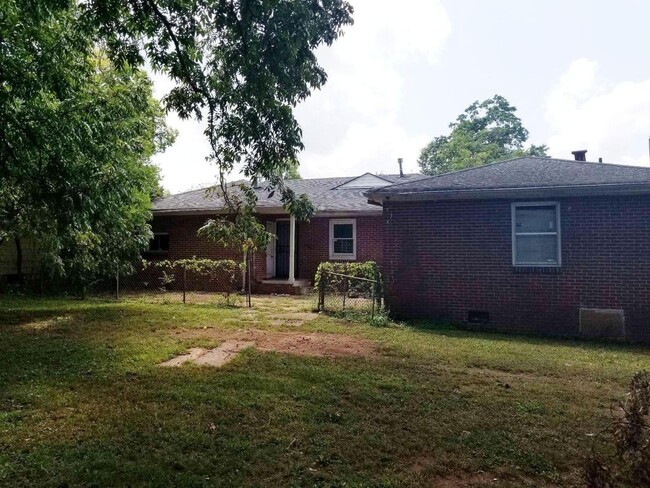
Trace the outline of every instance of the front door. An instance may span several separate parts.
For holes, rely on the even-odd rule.
[[[276,265],[275,274],[277,278],[289,278],[290,233],[290,225],[288,221],[277,221],[276,228],[276,233],[277,237],[276,242]]]

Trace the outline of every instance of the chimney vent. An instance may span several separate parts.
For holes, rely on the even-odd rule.
[[[601,163],[603,162],[603,158],[601,157],[599,157],[598,162]]]
[[[586,161],[586,156],[587,150],[575,150],[577,151],[572,151],[573,156],[574,154],[575,161]]]
[[[399,172],[399,174],[400,178],[404,177],[403,170],[403,158],[398,158]]]

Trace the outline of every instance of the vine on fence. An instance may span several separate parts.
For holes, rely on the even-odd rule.
[[[318,267],[315,275],[314,282],[316,289],[320,288],[323,273],[336,273],[328,276],[327,280],[328,286],[340,287],[344,278],[336,275],[344,275],[376,281],[375,287],[375,296],[382,296],[382,282],[380,270],[376,262],[372,261],[367,261],[363,262],[322,262]],[[354,286],[365,286],[351,284],[351,291],[355,291]]]
[[[364,278],[368,280],[373,280],[377,281],[377,286],[381,287],[381,273],[379,270],[379,266],[375,261],[351,262],[338,262],[326,261],[319,264],[314,279],[314,285],[317,289],[320,284],[323,273],[335,273],[343,275],[353,276],[356,278]],[[341,283],[342,277],[332,276],[328,278],[328,283],[336,284]],[[381,288],[376,291],[381,292]]]
[[[143,271],[152,266],[160,269],[164,271],[173,269],[177,266],[187,271],[191,271],[204,276],[216,276],[216,273],[229,273],[232,279],[235,279],[236,273],[245,271],[246,267],[245,262],[239,263],[231,259],[216,260],[191,258],[193,259],[168,260],[152,261],[142,260]]]
[[[375,322],[375,317],[383,316],[387,318],[382,307],[382,288],[381,275],[377,263],[370,261],[366,262],[324,262],[319,265],[314,280],[315,285],[318,290],[318,303],[317,307],[319,311],[332,313],[358,319],[362,317],[369,317],[371,322]]]
[[[163,292],[176,281],[176,273],[179,269],[183,274],[183,286],[185,286],[185,277],[188,272],[196,276],[205,277],[209,280],[229,283],[231,286],[221,290],[222,294],[227,298],[232,292],[236,291],[238,280],[246,270],[246,262],[239,263],[233,260],[227,259],[220,260],[202,259],[193,258],[189,259],[152,261],[142,260],[142,271],[152,267],[160,270],[162,275],[160,279],[160,288]]]

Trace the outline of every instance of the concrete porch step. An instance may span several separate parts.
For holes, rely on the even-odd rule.
[[[277,279],[268,279],[255,284],[253,293],[266,294],[307,295],[312,289],[308,280],[297,280],[292,283],[287,280]]]

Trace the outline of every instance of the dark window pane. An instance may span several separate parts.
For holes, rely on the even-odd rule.
[[[155,252],[164,251],[169,251],[169,235],[163,234],[155,234],[151,240],[149,247],[149,251]]]
[[[354,248],[353,239],[334,239],[334,254],[353,254]]]
[[[349,239],[353,238],[353,224],[334,224],[333,234],[335,239],[340,238],[344,238]]]
[[[528,233],[539,232],[556,232],[556,206],[542,206],[540,207],[517,207],[515,212],[516,218],[516,232]]]
[[[557,240],[556,236],[520,236],[516,236],[516,259],[518,264],[558,264]]]
[[[169,235],[160,235],[160,242],[159,247],[161,251],[168,251],[169,249]]]

